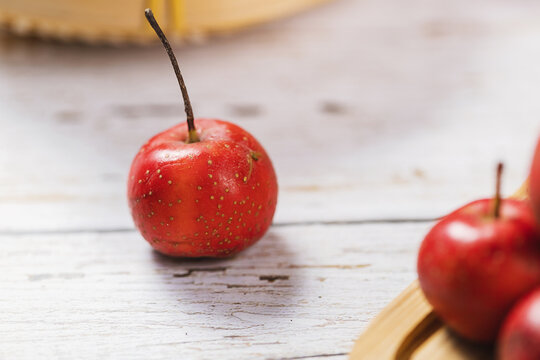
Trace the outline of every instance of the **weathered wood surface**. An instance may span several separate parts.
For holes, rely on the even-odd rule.
[[[229,38],[214,39],[202,45],[182,48],[179,53],[197,116],[218,116],[235,121],[257,135],[274,159],[282,188],[276,222],[404,218],[433,218],[472,198],[490,194],[494,161],[501,159],[508,161],[504,187],[514,189],[526,175],[530,152],[539,128],[536,95],[540,90],[540,44],[535,37],[540,34],[539,5],[532,2],[444,2],[350,1],[331,3],[303,15]],[[20,42],[4,38],[0,50],[0,108],[2,112],[0,139],[0,228],[7,230],[132,227],[124,198],[126,174],[133,154],[149,136],[184,119],[177,87],[165,54],[159,47],[122,49],[74,47],[48,43]]]
[[[257,135],[274,160],[281,187],[274,228],[259,244],[233,260],[213,262],[177,262],[155,255],[134,230],[125,202],[125,181],[132,156],[149,136],[184,119],[177,87],[165,55],[160,48],[96,48],[0,38],[0,358],[75,357],[85,358],[286,359],[331,358],[344,359],[369,320],[414,279],[415,252],[430,223],[417,221],[435,218],[471,199],[492,194],[494,162],[506,160],[505,191],[516,189],[527,174],[531,152],[539,130],[540,56],[540,3],[525,1],[454,1],[342,0],[289,19],[234,36],[180,48],[179,54],[197,116],[216,116],[234,121]],[[219,270],[188,272],[200,268]],[[408,219],[419,223],[395,223]]]
[[[209,359],[292,359],[323,355],[344,360],[361,328],[384,306],[388,299],[396,295],[415,278],[414,259],[418,243],[429,224],[396,224],[277,226],[255,246],[232,259],[213,261],[176,261],[157,254],[134,232],[0,236],[0,286],[2,293],[0,304],[0,359],[21,358]]]

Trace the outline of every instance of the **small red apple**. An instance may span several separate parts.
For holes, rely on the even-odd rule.
[[[529,196],[533,209],[538,220],[540,221],[540,141],[539,141],[536,148],[531,168],[529,179]]]
[[[501,200],[499,193],[502,165],[499,165],[496,198],[475,201],[449,214],[434,226],[424,239],[420,249],[417,263],[420,285],[427,299],[433,307],[435,312],[454,330],[468,339],[485,342],[495,339],[500,325],[504,317],[516,300],[540,284],[540,240],[533,213],[528,202],[511,199]]]
[[[499,336],[497,348],[498,358],[501,360],[536,360],[540,359],[540,289],[536,289],[522,299],[517,302],[508,315],[504,322]]]
[[[170,57],[181,87],[186,109],[187,123],[175,126],[155,136],[142,146],[132,163],[128,183],[128,201],[135,224],[144,237],[157,251],[171,256],[192,257],[220,257],[232,255],[251,245],[263,236],[271,224],[277,201],[277,180],[271,160],[264,149],[252,135],[238,126],[221,120],[207,119],[194,120],[188,95],[178,66],[169,44],[150,11],[146,10],[146,17],[162,41]]]

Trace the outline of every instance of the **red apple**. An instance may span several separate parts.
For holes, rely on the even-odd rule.
[[[263,236],[271,224],[277,201],[277,180],[271,160],[264,149],[252,135],[238,126],[221,120],[205,119],[194,120],[188,95],[175,58],[166,39],[149,9],[145,15],[164,43],[178,78],[186,106],[187,123],[175,126],[155,136],[142,146],[132,163],[128,183],[128,198],[132,216],[137,227],[144,237],[156,250],[167,255],[187,257],[220,257],[232,255],[251,245]]]
[[[485,342],[495,339],[502,320],[513,304],[522,296],[540,284],[540,240],[533,213],[528,202],[510,199],[500,200],[498,190],[495,199],[486,199],[475,201],[449,214],[434,226],[424,239],[420,249],[417,263],[420,285],[427,299],[433,307],[435,312],[454,330],[468,339]]]
[[[529,179],[529,195],[532,206],[536,216],[540,222],[540,141],[539,141],[536,148],[535,153],[532,164]]]
[[[540,289],[536,289],[518,302],[512,309],[505,320],[502,327],[498,341],[497,351],[499,359],[504,360],[536,360],[540,359]]]

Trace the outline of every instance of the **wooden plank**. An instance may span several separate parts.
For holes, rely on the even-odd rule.
[[[434,218],[473,198],[491,195],[494,163],[500,159],[508,161],[504,184],[508,190],[517,186],[527,171],[538,128],[539,109],[533,95],[540,91],[540,43],[531,40],[540,34],[540,25],[534,15],[540,8],[540,4],[528,1],[503,2],[479,1],[473,5],[463,0],[446,3],[415,0],[411,2],[365,0],[336,2],[292,19],[266,26],[233,38],[216,39],[203,45],[180,48],[179,53],[197,116],[217,116],[232,120],[256,134],[274,159],[281,187],[276,223],[405,218]],[[150,135],[183,120],[180,98],[169,64],[161,48],[94,48],[34,42],[19,42],[5,37],[0,43],[0,170],[0,230],[108,229],[133,227],[125,201],[125,179],[132,156]]]
[[[345,359],[358,333],[386,302],[398,294],[415,277],[414,260],[418,243],[430,224],[302,226],[274,226],[268,235],[252,248],[230,260],[175,260],[155,254],[136,232],[20,235],[0,236],[0,286],[2,293],[0,300],[0,358],[32,359],[53,357],[60,359],[76,358],[155,359],[175,358],[190,359],[286,359],[327,357],[331,359]]]

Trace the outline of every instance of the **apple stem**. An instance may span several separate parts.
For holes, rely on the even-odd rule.
[[[501,180],[503,168],[503,163],[499,162],[497,166],[496,179],[496,188],[494,202],[494,207],[493,214],[495,218],[499,218],[500,214],[501,200]]]
[[[194,118],[191,104],[185,83],[176,58],[173,52],[169,42],[156,20],[151,9],[145,9],[145,15],[147,20],[161,41],[169,57],[178,81],[182,93],[187,120],[188,128],[188,138],[187,143],[192,143],[200,141],[194,125]]]

